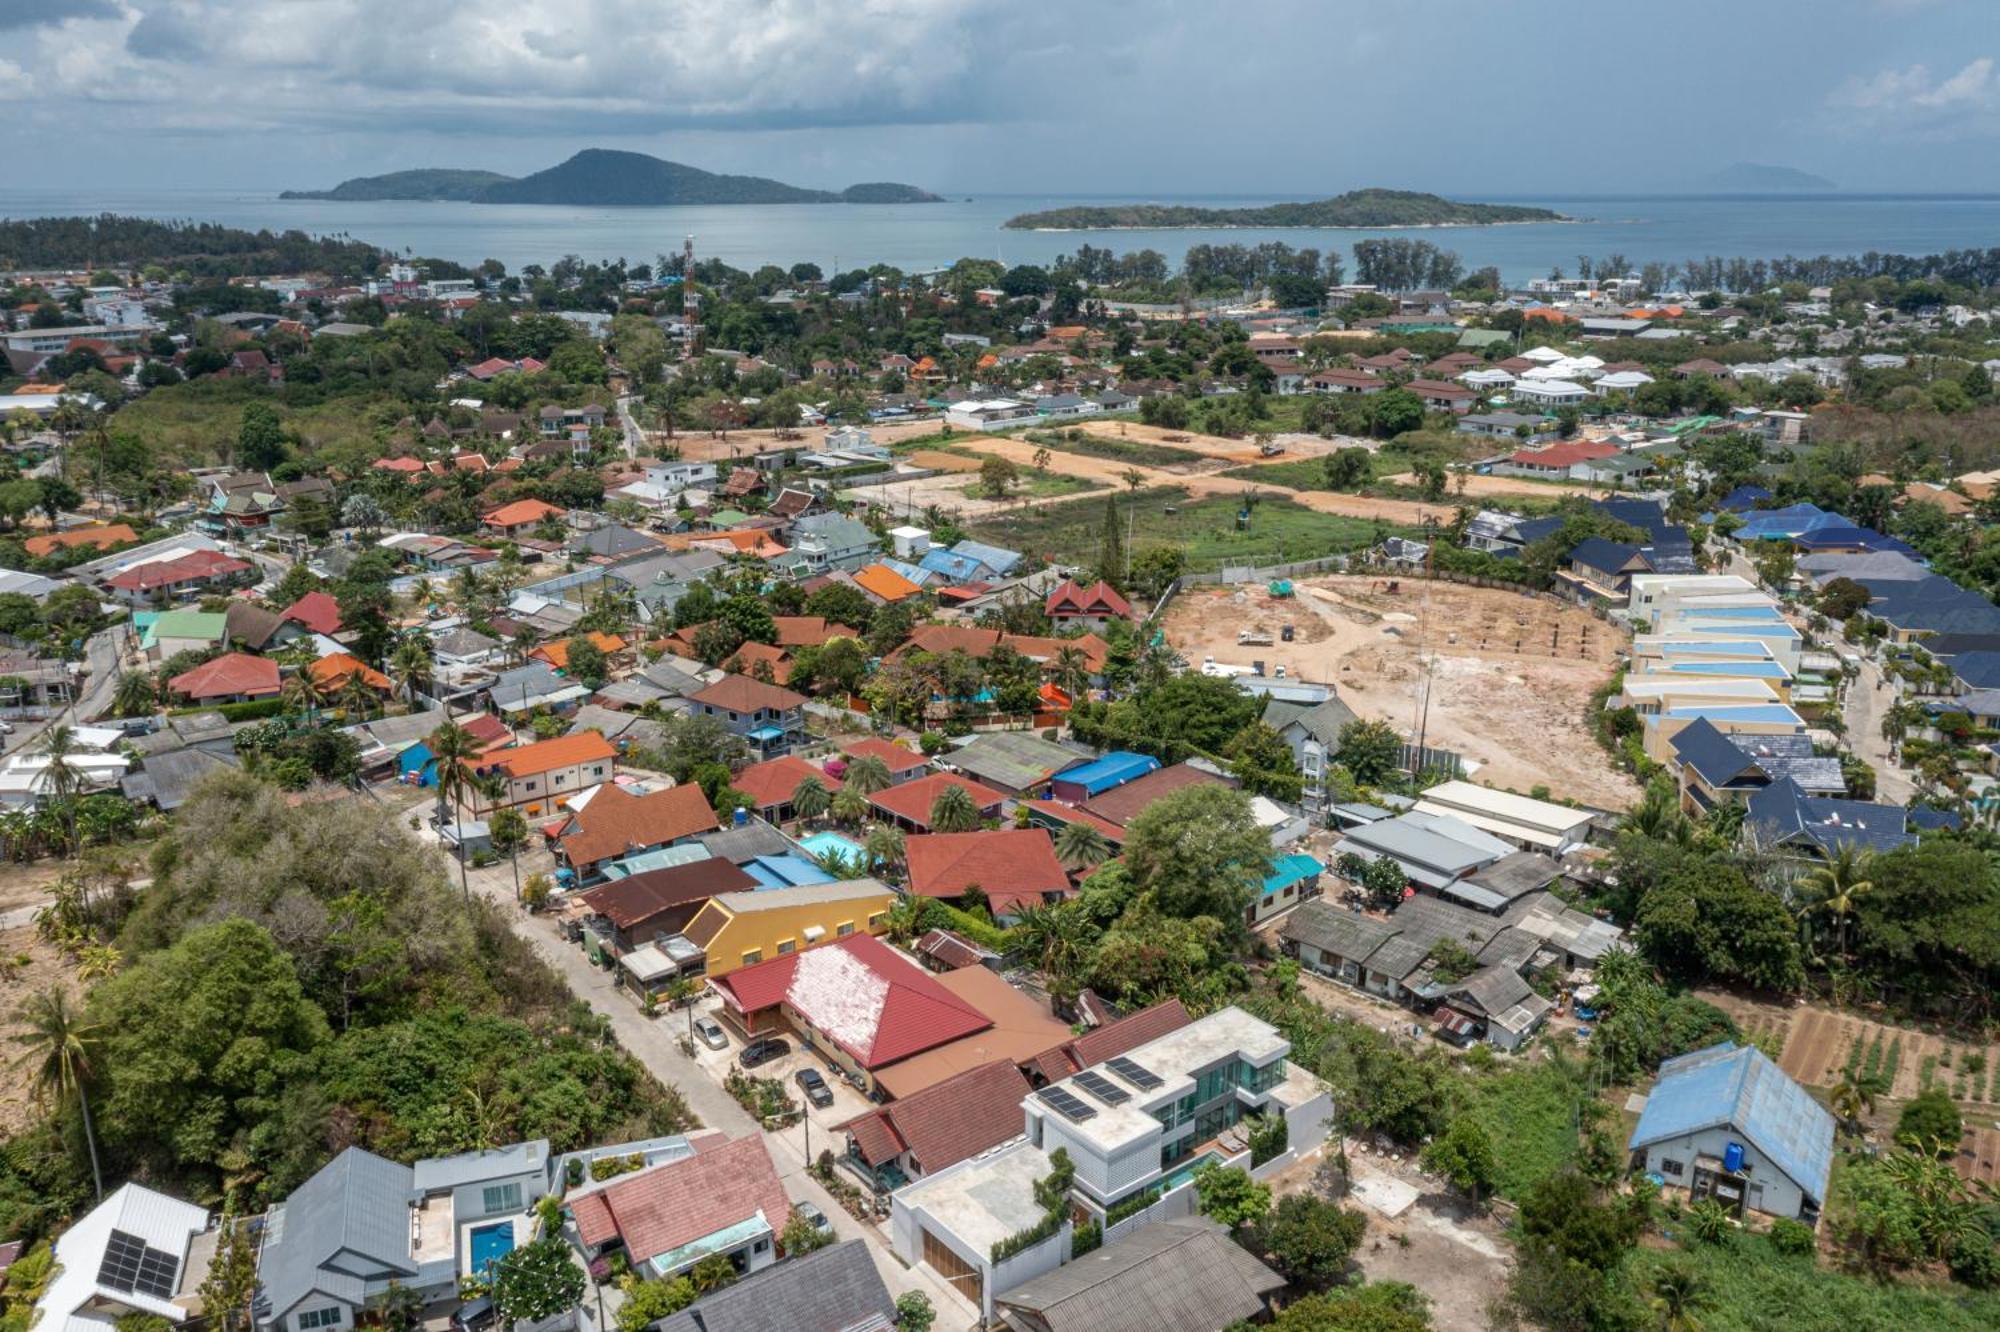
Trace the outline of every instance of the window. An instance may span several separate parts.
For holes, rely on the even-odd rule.
[[[746,966],[755,964],[761,961],[761,950],[749,950],[742,954],[742,965]]]
[[[753,1252],[760,1254],[767,1252],[770,1248],[770,1240],[767,1238],[760,1238],[755,1243],[753,1247]]]
[[[1681,1161],[1670,1158],[1662,1158],[1659,1163],[1662,1174],[1678,1178],[1684,1174],[1684,1165]]]
[[[524,784],[524,789],[531,792],[537,789],[537,782],[533,779],[528,779]]]
[[[604,767],[600,764],[593,767],[593,775],[600,777],[604,774]]]
[[[855,929],[853,922],[847,921],[838,923],[836,929],[836,937],[844,937],[853,934]]]
[[[485,1186],[482,1191],[482,1202],[485,1213],[490,1214],[520,1210],[522,1203],[522,1187],[517,1183]]]
[[[871,930],[877,930],[881,928],[885,925],[887,917],[887,912],[874,914],[868,917],[868,925]]]
[[[779,942],[776,948],[777,956],[791,955],[796,949],[795,940],[787,939]]]
[[[343,1322],[342,1311],[338,1306],[321,1309],[304,1311],[297,1316],[297,1325],[301,1332],[310,1332],[314,1329],[339,1326]]]

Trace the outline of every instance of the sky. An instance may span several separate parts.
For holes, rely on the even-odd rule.
[[[589,146],[646,152],[697,166],[829,188],[894,179],[952,193],[1324,196],[1372,184],[1465,196],[1687,191],[1733,161],[1779,164],[1817,173],[1852,191],[2000,191],[2000,26],[1992,0],[1143,0],[233,0],[0,0],[0,153],[44,187],[320,188],[351,176],[436,165],[528,174]]]

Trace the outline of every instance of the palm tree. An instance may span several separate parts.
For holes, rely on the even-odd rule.
[[[880,825],[870,831],[864,841],[864,850],[871,870],[884,867],[892,867],[901,863],[904,852],[904,835],[899,829],[886,825]]]
[[[866,819],[870,806],[866,795],[849,783],[832,794],[830,812],[837,821],[848,827],[857,826]]]
[[[1062,686],[1073,702],[1080,698],[1089,678],[1088,660],[1083,651],[1073,644],[1058,649],[1053,662],[1055,671]]]
[[[46,758],[45,783],[48,794],[63,807],[68,830],[70,853],[73,857],[78,847],[76,823],[76,799],[83,787],[84,773],[69,759],[78,752],[79,742],[74,726],[62,723],[50,726],[38,743],[38,752]]]
[[[343,704],[349,712],[350,720],[365,719],[377,701],[374,687],[369,684],[361,670],[356,669],[346,678],[340,691]]]
[[[1058,859],[1067,867],[1073,870],[1089,868],[1103,863],[1111,857],[1112,847],[1104,833],[1092,824],[1079,820],[1065,824],[1055,840],[1055,849]]]
[[[1663,1267],[1652,1279],[1649,1306],[1658,1317],[1660,1332],[1699,1332],[1701,1326],[1698,1315],[1710,1303],[1700,1278],[1689,1265],[1675,1263]]]
[[[92,1055],[100,1036],[100,1028],[83,1021],[81,1015],[72,1011],[66,991],[52,986],[25,1002],[16,1015],[26,1028],[12,1037],[25,1051],[17,1065],[30,1073],[38,1097],[59,1101],[74,1095],[79,1103],[98,1199],[104,1196],[87,1087],[94,1074]]]
[[[1037,966],[1049,979],[1054,990],[1072,993],[1076,980],[1085,970],[1091,954],[1092,931],[1089,919],[1079,908],[1068,904],[1031,904],[1018,909],[1014,927],[1014,936],[1025,954],[1034,958]]]
[[[1849,843],[1842,843],[1831,859],[1802,876],[1799,882],[1808,899],[1801,911],[1811,914],[1824,914],[1833,918],[1835,926],[1836,950],[1844,960],[1847,954],[1847,932],[1857,901],[1871,891],[1874,884],[1866,877],[1869,857]]]
[[[891,786],[892,776],[885,761],[878,756],[868,755],[854,760],[848,765],[845,777],[846,784],[864,796],[874,794]]]
[[[123,717],[135,717],[152,713],[157,703],[157,693],[154,680],[144,671],[132,670],[121,673],[113,694],[113,707],[117,715]]]
[[[821,780],[815,777],[807,777],[801,781],[794,790],[790,803],[796,816],[802,820],[809,821],[816,819],[827,813],[832,801],[831,793]]]
[[[438,796],[438,823],[444,825],[446,804],[461,808],[466,796],[475,786],[475,776],[470,764],[479,756],[480,746],[472,735],[454,722],[448,721],[431,736],[428,745],[435,761]],[[466,875],[466,857],[461,853],[458,857],[460,863],[462,895],[469,903],[469,885]]]
[[[1843,1069],[1838,1081],[1830,1091],[1829,1105],[1843,1127],[1851,1133],[1859,1131],[1864,1115],[1874,1112],[1877,1090],[1874,1082],[1861,1076],[1856,1069]]]
[[[435,665],[430,641],[420,634],[406,637],[399,642],[391,658],[388,672],[396,686],[396,690],[414,710],[418,694],[431,688],[435,682]]]
[[[931,831],[939,833],[967,832],[976,830],[980,824],[980,813],[971,796],[963,786],[953,785],[945,788],[934,800],[930,810],[929,823]]]
[[[319,680],[308,666],[286,680],[281,691],[281,696],[288,707],[294,711],[305,713],[309,723],[315,719],[317,710],[327,702],[326,692]]]

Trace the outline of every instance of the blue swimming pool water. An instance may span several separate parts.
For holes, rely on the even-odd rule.
[[[800,845],[807,853],[816,857],[833,852],[849,858],[860,858],[863,854],[863,847],[850,839],[830,831],[820,831],[800,840]]]
[[[470,1237],[471,1268],[476,1274],[486,1275],[490,1266],[509,1254],[514,1247],[514,1228],[512,1222],[502,1222],[474,1228]]]
[[[1221,1159],[1218,1154],[1211,1150],[1202,1153],[1171,1173],[1166,1180],[1164,1191],[1171,1191],[1192,1181],[1195,1171],[1204,1164],[1211,1163],[1219,1164]]]

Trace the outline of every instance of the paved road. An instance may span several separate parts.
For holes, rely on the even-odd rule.
[[[1908,772],[1898,764],[1881,732],[1882,720],[1888,709],[1902,697],[1895,682],[1886,680],[1875,661],[1863,659],[1858,677],[1848,685],[1844,718],[1849,742],[1857,756],[1875,768],[1878,801],[1907,805],[1915,793],[1915,786]]]
[[[630,404],[632,400],[630,395],[621,395],[616,401],[618,418],[624,434],[624,444],[628,457],[636,460],[645,441],[645,435],[632,413]]]
[[[707,1071],[680,1051],[677,1041],[688,1030],[685,1013],[647,1019],[609,972],[592,965],[579,947],[562,940],[549,923],[515,909],[512,872],[505,863],[469,872],[471,889],[506,905],[515,932],[564,977],[574,994],[610,1021],[616,1039],[664,1084],[676,1088],[705,1126],[738,1137],[763,1131]],[[849,1215],[806,1170],[803,1129],[796,1127],[781,1133],[762,1133],[788,1195],[796,1201],[813,1201],[832,1221],[840,1239],[861,1238],[868,1242],[876,1265],[893,1295],[908,1290],[922,1290],[939,1311],[939,1332],[954,1332],[974,1326],[977,1310],[926,1268],[907,1268],[891,1253],[885,1228],[861,1223]],[[811,1144],[814,1153],[836,1144],[830,1124],[814,1119]],[[545,852],[523,857],[522,875],[551,868]]]

